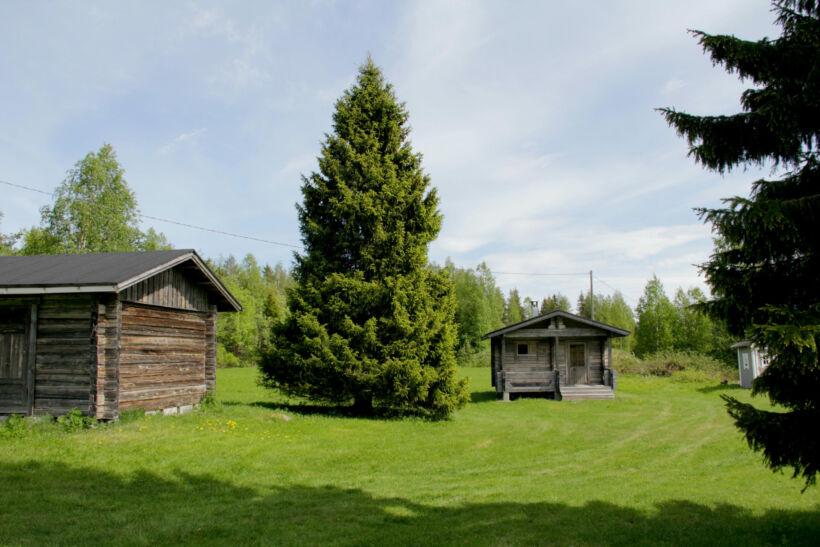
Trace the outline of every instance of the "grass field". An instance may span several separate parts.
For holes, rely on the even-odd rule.
[[[220,406],[180,417],[143,417],[78,433],[64,433],[52,425],[35,427],[21,438],[0,439],[0,544],[355,544],[490,544],[625,545],[641,544],[816,545],[820,534],[820,493],[816,487],[801,495],[802,482],[768,471],[734,430],[718,396],[726,390],[745,401],[749,393],[729,386],[683,383],[668,379],[621,376],[616,401],[558,402],[528,399],[507,403],[497,402],[489,385],[489,369],[469,369],[474,401],[448,422],[432,423],[416,420],[381,421],[330,415],[255,386],[255,369],[220,369],[217,382]]]

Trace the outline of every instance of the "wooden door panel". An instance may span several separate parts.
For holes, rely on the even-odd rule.
[[[586,345],[582,343],[570,343],[568,347],[569,355],[569,384],[584,384],[588,382],[587,370]]]
[[[29,321],[31,316],[29,308],[0,308],[0,413],[20,413],[27,414],[31,411],[29,383],[31,372],[29,354],[31,344],[29,342]]]

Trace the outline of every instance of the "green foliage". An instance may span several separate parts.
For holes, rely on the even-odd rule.
[[[510,292],[506,303],[504,316],[502,322],[506,325],[514,324],[525,319],[525,313],[517,288],[513,288]]]
[[[708,168],[719,172],[767,162],[788,170],[777,180],[761,179],[753,183],[750,196],[725,199],[723,208],[701,210],[701,217],[711,224],[720,244],[702,268],[712,289],[713,299],[703,307],[727,323],[730,332],[738,336],[748,335],[760,347],[766,347],[771,358],[770,365],[753,384],[753,394],[767,394],[771,402],[782,406],[787,412],[770,412],[727,396],[728,411],[752,448],[759,451],[773,470],[792,466],[795,477],[803,476],[807,486],[815,483],[820,464],[816,425],[820,422],[820,365],[817,358],[820,341],[820,289],[817,279],[820,263],[817,235],[820,231],[820,167],[817,149],[820,136],[820,6],[816,0],[784,0],[773,3],[783,35],[774,40],[747,41],[731,36],[713,36],[700,31],[694,32],[714,63],[754,84],[741,97],[742,112],[731,116],[697,116],[662,108],[667,122],[689,141],[691,156]]]
[[[217,396],[216,389],[211,387],[205,394],[200,401],[200,409],[204,410],[213,411],[218,411],[222,409],[222,402]]]
[[[490,361],[489,340],[483,340],[483,336],[489,332],[503,326],[504,302],[503,295],[495,284],[495,280],[485,263],[479,264],[475,270],[458,268],[448,260],[444,268],[453,282],[456,303],[455,322],[458,328],[458,336],[456,352],[456,359],[459,366],[488,366]]]
[[[41,227],[34,227],[23,232],[21,254],[58,254],[131,251],[166,249],[170,247],[164,235],[151,228],[146,234],[139,230],[139,213],[136,198],[124,179],[124,172],[117,160],[115,150],[108,144],[104,144],[97,153],[90,152],[69,171],[66,178],[55,192],[53,205],[41,208]]]
[[[59,427],[66,432],[71,433],[77,432],[91,427],[96,426],[97,422],[96,418],[85,416],[78,408],[73,408],[67,413],[58,417],[56,421]]]
[[[30,431],[30,427],[26,419],[22,416],[15,414],[10,414],[0,425],[0,438],[20,438],[25,436]]]
[[[281,303],[285,301],[285,289],[290,283],[288,272],[278,264],[274,269],[269,266],[260,267],[252,254],[247,254],[240,264],[233,256],[208,261],[210,266],[243,307],[243,312],[219,315],[217,329],[217,362],[219,367],[257,366],[265,346],[270,342],[270,329],[286,315]]]
[[[705,354],[709,352],[712,348],[714,330],[710,319],[695,305],[704,303],[707,299],[699,288],[691,288],[685,292],[680,287],[676,293],[673,305],[676,311],[676,315],[673,324],[673,348],[677,351],[687,351]]]
[[[613,366],[618,373],[625,374],[636,374],[644,376],[670,377],[676,381],[693,382],[711,382],[730,381],[737,382],[737,375],[736,368],[730,368],[723,363],[707,355],[699,353],[686,351],[664,351],[651,354],[641,358],[621,350],[613,349]]]
[[[567,312],[571,312],[571,304],[568,297],[560,293],[555,293],[547,297],[542,299],[540,310],[540,314],[544,314],[558,310]]]
[[[145,417],[145,410],[140,408],[134,408],[136,409],[131,409],[120,412],[117,421],[119,425],[124,425],[139,421]]]
[[[632,310],[620,292],[616,291],[613,295],[594,294],[594,320],[630,331],[630,336],[613,338],[612,343],[614,348],[630,351],[633,347],[635,342],[635,333],[636,327],[635,318]],[[578,316],[587,317],[591,316],[589,293],[581,293],[578,300]]]
[[[648,282],[636,309],[638,320],[635,335],[635,351],[639,356],[643,356],[672,349],[674,345],[674,329],[676,317],[676,312],[675,308],[666,295],[662,284],[657,276],[653,276]]]
[[[19,234],[15,235],[6,235],[0,232],[0,256],[5,256],[9,255],[14,254],[13,246],[19,237]],[[0,211],[0,224],[4,215]]]
[[[297,207],[305,253],[296,255],[295,285],[289,292],[290,315],[274,328],[270,348],[263,357],[261,368],[265,384],[295,395],[338,404],[351,404],[361,413],[416,414],[436,419],[443,418],[467,402],[466,380],[456,380],[455,346],[458,334],[453,320],[456,304],[449,274],[427,268],[427,249],[441,228],[437,196],[409,142],[408,113],[370,58],[361,68],[355,84],[337,101],[332,134],[326,136],[319,162],[320,171],[303,178],[303,203]]]

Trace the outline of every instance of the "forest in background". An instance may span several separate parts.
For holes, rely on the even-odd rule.
[[[150,227],[144,231],[139,228],[139,211],[136,197],[127,184],[113,148],[105,143],[99,151],[90,153],[76,164],[54,194],[54,203],[41,209],[41,224],[15,234],[0,234],[0,254],[40,254],[156,250],[173,248],[164,235]],[[631,331],[630,337],[613,339],[614,349],[641,359],[661,355],[676,360],[707,359],[734,369],[736,356],[730,346],[737,340],[730,337],[725,325],[706,316],[695,305],[706,301],[706,296],[697,288],[677,288],[672,299],[668,297],[660,280],[654,275],[648,282],[636,308],[632,309],[620,292],[594,295],[594,320]],[[471,269],[459,267],[448,259],[444,265],[430,264],[429,268],[437,272],[444,270],[452,281],[456,302],[455,321],[458,329],[456,355],[459,366],[489,366],[489,341],[482,339],[488,332],[555,309],[591,317],[589,292],[581,292],[573,305],[568,296],[546,290],[539,300],[521,296],[515,288],[504,294],[498,286],[492,272],[484,262]],[[293,283],[289,271],[281,264],[261,266],[251,253],[240,260],[233,256],[207,259],[208,264],[243,306],[243,312],[220,314],[218,326],[218,362],[221,367],[256,366],[271,336],[271,329],[288,315],[287,290]]]
[[[611,295],[594,294],[594,320],[631,331],[630,336],[613,339],[613,348],[642,359],[658,355],[688,354],[687,361],[698,356],[716,361],[731,369],[736,366],[735,353],[730,346],[738,340],[729,335],[724,324],[714,321],[692,306],[705,301],[706,295],[698,288],[677,288],[673,298],[669,298],[660,280],[654,275],[648,282],[635,310],[631,308],[619,291]],[[589,293],[581,293],[573,306],[567,296],[560,293],[551,293],[536,301],[527,296],[522,299],[517,289],[512,289],[505,295],[499,287],[489,267],[483,262],[474,268],[461,268],[448,259],[443,266],[432,264],[430,268],[447,271],[452,281],[457,304],[455,318],[458,329],[457,358],[460,367],[488,366],[490,362],[489,341],[483,339],[484,335],[498,328],[558,309],[590,318]],[[286,291],[292,283],[288,270],[280,264],[273,266],[259,264],[254,256],[250,254],[240,261],[232,256],[207,261],[244,307],[243,313],[220,314],[218,332],[220,367],[255,366],[264,345],[268,343],[271,326],[287,314]]]

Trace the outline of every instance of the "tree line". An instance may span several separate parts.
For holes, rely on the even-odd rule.
[[[151,228],[140,230],[137,199],[125,180],[124,173],[111,146],[105,143],[97,152],[89,153],[72,168],[55,193],[53,203],[41,208],[41,225],[10,235],[0,234],[0,254],[41,254],[156,250],[172,248],[165,235]],[[706,302],[706,297],[698,288],[678,289],[672,301],[668,298],[659,279],[654,276],[647,284],[637,308],[633,311],[619,291],[611,295],[594,294],[595,320],[631,331],[630,336],[613,340],[614,347],[642,356],[672,350],[707,354],[731,364],[735,358],[730,348],[733,341],[723,323],[709,318],[694,307]],[[515,287],[504,296],[488,266],[484,262],[473,268],[457,267],[449,258],[442,267],[431,263],[427,267],[431,272],[445,275],[452,282],[454,302],[455,358],[459,366],[487,366],[490,360],[489,342],[483,338],[488,332],[554,310],[574,312],[583,317],[591,317],[589,292],[579,294],[574,310],[568,297],[557,291],[539,299],[521,296]],[[288,316],[287,290],[294,285],[290,272],[282,264],[260,265],[251,253],[240,260],[233,256],[208,259],[208,264],[243,306],[244,312],[220,315],[218,323],[218,361],[221,366],[256,366],[271,342],[273,328]]]

